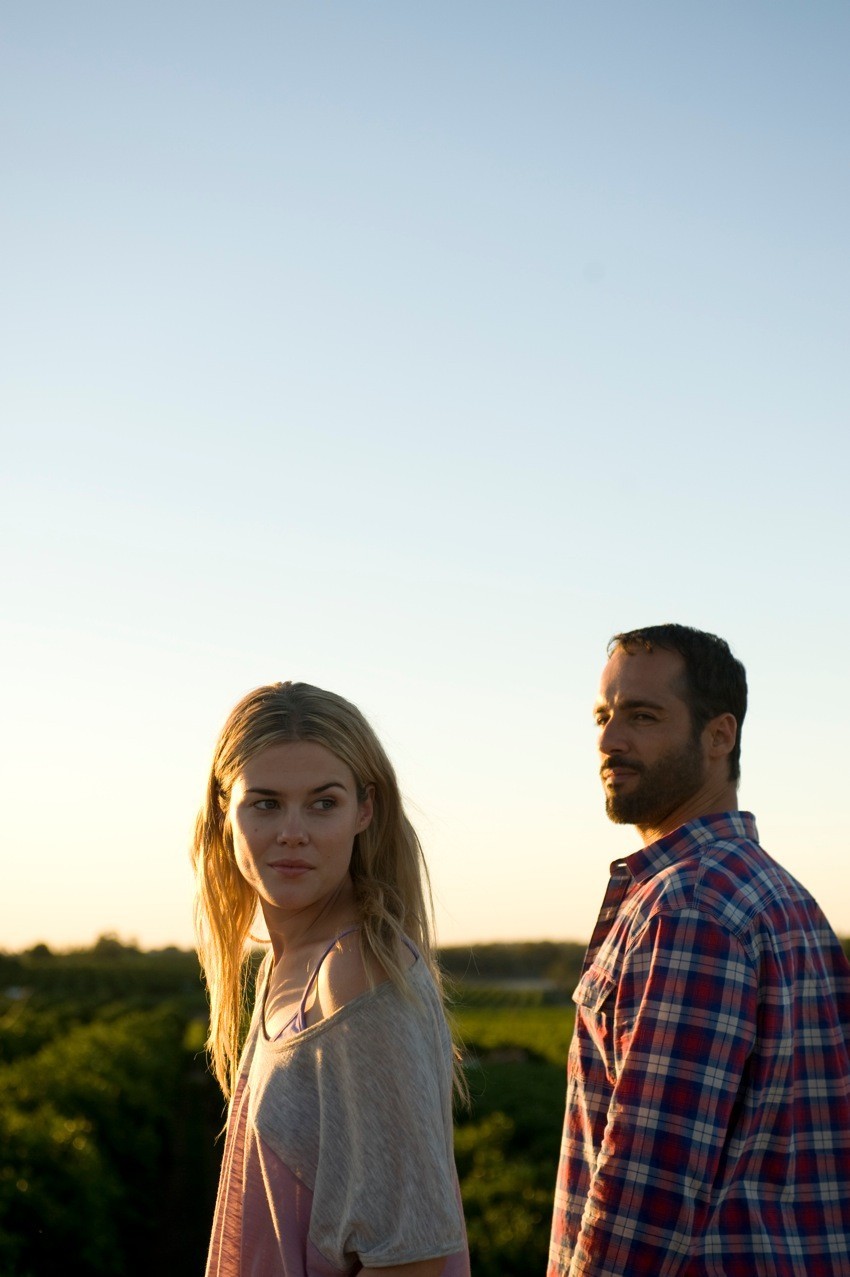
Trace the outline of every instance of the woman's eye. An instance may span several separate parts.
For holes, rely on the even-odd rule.
[[[264,811],[274,810],[277,805],[276,800],[270,799],[261,799],[256,801],[253,805],[257,810]]]
[[[330,798],[325,798],[317,801],[315,805],[316,808],[321,811],[329,811],[335,807],[335,800]]]

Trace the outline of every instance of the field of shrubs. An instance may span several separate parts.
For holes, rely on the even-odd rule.
[[[222,1104],[201,1055],[207,1012],[194,955],[174,950],[146,954],[105,936],[89,952],[55,955],[42,945],[20,956],[0,955],[0,1273],[5,1277],[44,1277],[71,1267],[92,1277],[135,1277],[154,1272],[180,1277],[203,1271],[221,1147]],[[572,1016],[558,964],[571,946],[491,946],[483,966],[470,971],[469,950],[444,954],[453,990],[455,1028],[463,1047],[471,1104],[457,1114],[456,1149],[475,1277],[522,1277],[543,1272],[564,1099],[564,1064]],[[536,949],[536,962],[522,954],[522,977],[512,960],[518,948]],[[493,950],[503,948],[501,985]]]

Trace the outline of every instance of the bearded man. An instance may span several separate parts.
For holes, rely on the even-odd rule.
[[[741,734],[747,701],[746,672],[722,638],[672,623],[620,634],[611,639],[595,712],[607,814],[615,822],[635,825],[644,848],[611,866],[610,881],[575,994],[576,1024],[569,1056],[567,1101],[548,1270],[549,1277],[844,1277],[850,1275],[850,967],[834,932],[811,895],[759,845],[754,816],[737,808]]]

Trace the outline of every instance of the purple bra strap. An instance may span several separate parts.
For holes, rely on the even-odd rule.
[[[318,977],[321,966],[339,941],[346,936],[360,930],[360,925],[356,924],[340,932],[330,943],[323,952],[315,966],[305,987],[298,1010],[294,1021],[299,1031],[303,1031],[304,1025],[304,1016],[307,999]]]
[[[288,1029],[292,1029],[295,1033],[303,1032],[305,1028],[304,1017],[307,999],[317,979],[321,967],[327,957],[342,938],[355,932],[360,929],[360,925],[356,924],[344,930],[335,937],[326,948],[320,957],[305,987],[298,1010],[290,1022],[276,1037],[281,1037]],[[401,937],[413,955],[415,960],[419,960],[420,956],[416,947],[405,935]]]

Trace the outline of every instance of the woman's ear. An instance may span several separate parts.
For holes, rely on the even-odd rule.
[[[355,832],[359,833],[363,831],[368,827],[372,820],[374,812],[374,801],[375,787],[372,783],[365,787],[365,797],[359,801],[358,808],[358,817]]]

